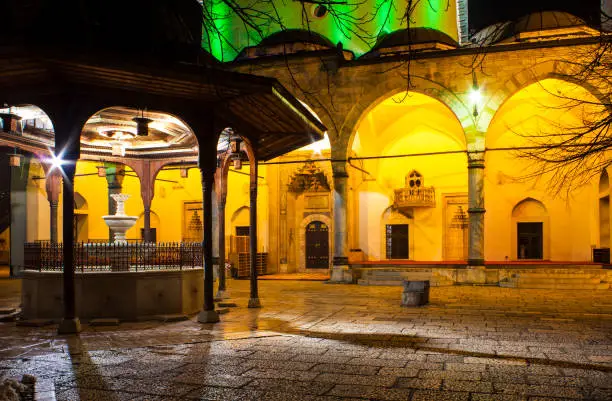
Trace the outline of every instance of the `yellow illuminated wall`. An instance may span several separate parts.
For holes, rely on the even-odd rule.
[[[170,167],[158,172],[155,183],[155,193],[152,204],[151,226],[157,229],[157,242],[180,242],[185,235],[184,204],[188,202],[200,207],[202,202],[201,177],[199,169],[190,167],[187,178],[182,177],[179,169]],[[97,176],[99,162],[78,161],[75,182],[75,192],[85,200],[85,205],[74,212],[86,221],[78,240],[108,240],[108,228],[101,217],[108,214],[108,192],[106,178]],[[49,218],[50,214],[44,179],[36,179],[44,176],[43,169],[36,165],[31,169],[28,190],[28,216],[29,214],[27,235],[28,241],[46,240],[50,238]],[[248,215],[249,197],[249,168],[245,165],[240,174],[230,171],[229,176],[229,194],[226,207],[226,243],[229,251],[230,241],[229,235],[234,234],[235,225],[249,225]],[[123,180],[122,192],[132,195],[125,204],[126,214],[140,217],[135,226],[126,233],[127,239],[140,239],[140,229],[144,226],[143,215],[144,210],[141,195],[140,180],[131,169],[126,167],[126,175]],[[268,250],[268,192],[265,167],[260,167],[259,175],[264,178],[259,179],[258,202],[258,231],[260,238],[258,245],[259,252]],[[60,195],[58,227],[60,241],[62,232],[62,203]],[[237,210],[245,207],[246,214],[242,213],[239,221],[232,221],[232,217]]]
[[[356,156],[391,156],[438,152],[459,152],[445,155],[373,159],[353,162],[368,173],[353,169],[350,173],[361,177],[361,181],[351,190],[356,209],[351,226],[355,233],[352,247],[361,249],[369,260],[385,259],[384,242],[385,215],[389,214],[393,201],[393,190],[405,187],[405,177],[411,170],[417,170],[424,178],[425,186],[434,186],[436,193],[436,208],[413,208],[409,226],[410,245],[409,258],[415,260],[442,260],[444,256],[443,220],[444,214],[442,200],[444,195],[467,193],[467,160],[464,153],[465,141],[461,126],[450,110],[440,103],[422,94],[411,92],[396,95],[382,102],[363,117],[353,141],[352,150]]]
[[[558,95],[576,98],[583,98],[597,103],[596,99],[580,87],[556,80],[549,79],[529,86],[517,93],[504,103],[495,116],[487,133],[486,145],[489,150],[486,157],[485,207],[485,259],[493,261],[513,260],[517,258],[516,229],[517,215],[521,221],[542,221],[544,225],[544,259],[560,261],[590,261],[591,247],[598,246],[598,224],[594,181],[585,176],[584,185],[571,192],[569,197],[553,195],[549,190],[549,176],[544,176],[539,180],[520,181],[516,179],[541,167],[528,160],[517,158],[515,152],[493,150],[497,148],[531,146],[535,143],[529,138],[534,135],[559,133],[566,127],[576,127],[581,125],[585,110],[581,107],[567,109],[568,101]],[[532,201],[529,210],[512,212],[515,206],[525,199],[534,200],[545,207],[539,212]]]

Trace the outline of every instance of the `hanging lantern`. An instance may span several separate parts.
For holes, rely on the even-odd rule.
[[[242,168],[242,161],[240,157],[238,157],[233,160],[233,165],[234,169],[239,170]]]
[[[2,132],[21,132],[21,127],[20,120],[21,122],[21,117],[15,114],[10,113],[0,113],[0,118],[2,121]]]
[[[188,169],[186,168],[181,168],[180,170],[180,174],[181,178],[188,178]]]
[[[137,135],[140,136],[148,136],[149,132],[149,125],[153,120],[150,119],[143,116],[141,117],[136,117],[131,120],[137,123]]]
[[[104,165],[98,165],[97,168],[97,173],[99,177],[105,177],[106,175],[106,169]]]
[[[15,153],[9,155],[9,165],[12,167],[20,167],[21,165],[21,160],[23,156],[20,154]]]

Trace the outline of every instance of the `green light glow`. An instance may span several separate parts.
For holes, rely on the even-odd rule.
[[[401,20],[408,0],[366,0],[363,4],[352,0],[347,4],[334,4],[333,8],[337,15],[347,14],[349,18],[344,18],[343,22],[349,25],[353,24],[352,29],[361,31],[359,35],[352,33],[328,12],[323,18],[316,18],[313,14],[314,5],[306,3],[306,10],[309,19],[307,24],[302,19],[302,3],[298,1],[274,2],[280,17],[281,24],[276,21],[267,24],[265,14],[276,15],[274,10],[265,2],[256,3],[263,7],[270,7],[270,9],[262,9],[254,20],[258,21],[261,34],[252,28],[245,28],[245,24],[231,10],[223,0],[204,1],[204,7],[208,7],[209,14],[214,16],[214,31],[219,34],[208,35],[204,32],[203,47],[220,61],[232,61],[243,48],[256,45],[263,39],[284,29],[309,29],[326,38],[333,44],[342,43],[344,49],[353,51],[357,57],[367,52],[375,45],[377,35],[406,28],[406,22]],[[427,27],[442,31],[457,41],[456,3],[452,0],[448,5],[448,0],[429,0],[419,2],[411,16],[410,27]],[[235,0],[238,5],[253,4],[248,0]],[[351,17],[357,19],[350,22]]]

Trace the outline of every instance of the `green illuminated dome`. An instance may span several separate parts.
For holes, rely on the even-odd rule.
[[[373,49],[381,37],[407,28],[403,12],[407,4],[407,0],[383,2],[372,0],[349,4],[336,3],[320,4],[313,4],[296,1],[276,2],[275,9],[270,8],[270,2],[253,3],[246,0],[237,0],[235,4],[252,6],[248,23],[243,19],[222,0],[212,0],[203,3],[204,11],[204,24],[203,47],[221,61],[233,61],[240,53],[240,57],[253,57],[258,55],[257,46],[271,48],[292,43],[294,51],[319,50],[340,44],[344,50],[352,52],[358,57]],[[410,17],[410,28],[424,28],[442,33],[454,43],[458,41],[456,0],[429,0],[417,3]],[[254,10],[253,6],[262,8]]]

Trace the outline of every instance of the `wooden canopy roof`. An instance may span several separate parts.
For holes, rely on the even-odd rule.
[[[217,122],[232,127],[236,132],[249,138],[254,145],[257,159],[268,160],[323,138],[326,127],[275,79],[231,72],[208,66],[174,62],[165,64],[156,60],[120,59],[102,54],[83,56],[48,54],[40,55],[29,51],[0,48],[0,88],[5,97],[4,102],[27,101],[27,93],[61,94],[69,91],[104,97],[109,106],[126,106],[125,101],[157,111],[172,113],[186,107],[208,116],[212,115]]]

